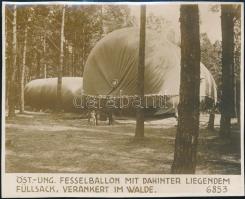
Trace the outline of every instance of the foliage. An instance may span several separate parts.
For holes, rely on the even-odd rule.
[[[66,76],[82,76],[87,57],[89,53],[96,43],[99,40],[103,37],[104,33],[110,32],[116,29],[132,25],[128,6],[124,5],[109,6],[95,5],[77,5],[75,6],[67,6],[66,10],[65,25],[64,62],[63,75]],[[62,5],[18,5],[17,10],[17,69],[21,63],[24,39],[24,33],[26,25],[28,28],[27,55],[26,81],[38,78],[44,78],[44,65],[47,65],[47,77],[57,77],[57,67],[59,63],[60,41],[61,13],[62,9]],[[12,15],[13,6],[7,4],[6,9],[6,31],[7,35],[6,42],[6,64],[9,65],[11,60],[11,46],[12,38],[11,38],[13,14]]]
[[[219,91],[219,89],[221,84],[221,67],[222,69],[221,62],[221,41],[219,41],[217,40],[213,45],[205,32],[200,35],[201,51],[201,62],[206,66],[213,76],[215,80],[217,86]]]

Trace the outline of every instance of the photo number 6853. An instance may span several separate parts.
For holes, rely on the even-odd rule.
[[[211,185],[207,187],[206,190],[207,193],[227,193],[228,191],[228,190],[227,186],[221,186]]]

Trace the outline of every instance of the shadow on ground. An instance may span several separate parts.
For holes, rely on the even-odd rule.
[[[176,120],[172,118],[161,120],[145,122],[145,141],[137,142],[133,141],[135,126],[135,121],[131,120],[117,120],[113,126],[108,126],[106,122],[100,122],[99,126],[93,127],[88,125],[86,120],[75,114],[57,114],[28,112],[30,113],[19,115],[13,120],[6,120],[6,172],[13,172],[44,173],[46,172],[59,173],[63,172],[68,173],[126,173],[155,174],[169,174],[173,158],[175,134],[176,132]],[[201,116],[201,129],[199,139],[198,155],[197,174],[240,174],[240,131],[238,126],[233,125],[232,135],[229,140],[221,139],[218,134],[218,127],[212,132],[205,129],[206,123],[208,119],[207,116]]]

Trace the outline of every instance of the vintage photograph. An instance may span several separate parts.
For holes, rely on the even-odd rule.
[[[2,112],[4,148],[4,167],[6,173],[61,173],[94,174],[189,174],[212,175],[242,175],[243,147],[242,143],[243,135],[243,74],[243,3],[162,3],[158,4],[102,3],[57,2],[33,3],[5,3],[3,10],[3,33],[2,98],[3,108]]]

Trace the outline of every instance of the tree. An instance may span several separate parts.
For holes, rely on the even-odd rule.
[[[20,113],[24,113],[24,89],[25,85],[26,69],[27,68],[26,63],[27,46],[28,32],[29,26],[31,23],[33,17],[33,13],[31,7],[24,7],[18,6],[20,7],[17,7],[18,20],[17,25],[17,31],[21,34],[18,34],[18,38],[17,38],[19,46],[18,51],[19,60],[21,60],[19,72],[19,82],[18,80],[19,86],[18,84],[19,92],[19,97]]]
[[[219,41],[216,41],[213,45],[209,39],[207,33],[202,33],[200,34],[201,52],[201,61],[207,68],[211,73],[215,80],[216,84],[219,84],[219,75],[221,72],[221,58],[220,54],[221,50],[221,45],[219,45]]]
[[[133,23],[132,22],[130,18],[130,10],[128,6],[126,5],[104,5],[103,8],[103,25],[104,33],[109,33],[113,31],[114,30],[129,26]]]
[[[57,110],[60,110],[62,101],[62,79],[63,73],[62,75],[63,70],[64,54],[64,48],[63,50],[64,42],[64,29],[65,13],[65,4],[62,9],[62,15],[61,28],[60,45],[60,61],[58,69],[58,75],[57,92]]]
[[[219,89],[220,82],[221,64],[221,58],[220,54],[221,50],[221,46],[217,45],[220,43],[217,40],[213,45],[208,37],[207,33],[203,33],[200,35],[201,51],[201,61],[208,69],[211,73],[214,78],[215,82]],[[215,100],[210,98],[207,98],[206,102],[205,102],[207,106],[204,108],[207,108],[209,112],[209,119],[207,129],[214,130],[215,111],[216,107],[215,104]]]
[[[24,111],[24,95],[25,77],[26,61],[27,44],[27,32],[28,30],[26,26],[24,36],[24,44],[23,51],[22,64],[20,78],[20,113],[23,113]]]
[[[240,114],[240,72],[241,44],[241,6],[238,4],[234,5],[229,5],[230,8],[228,12],[230,13],[230,18],[233,18],[234,28],[234,47],[233,52],[234,60],[233,65],[231,68],[231,74],[230,79],[232,84],[232,89],[229,96],[230,102],[230,111],[231,117],[236,117],[238,118],[238,122],[239,124]],[[223,77],[222,71],[219,75],[219,79],[218,86],[220,91],[219,94],[221,95],[223,91],[222,90],[223,86],[222,81],[222,75]],[[216,5],[212,6],[211,5],[211,10],[214,12],[222,11],[222,6]],[[221,109],[222,107],[222,98],[221,100]],[[222,58],[221,57],[220,55],[220,61]]]
[[[43,55],[45,58],[46,54],[46,34],[44,34],[43,45]],[[47,65],[48,64],[44,63],[44,77],[46,80],[47,76]]]
[[[234,75],[233,71],[234,65],[234,23],[233,19],[234,19],[233,9],[232,5],[221,5],[221,18],[222,40],[222,82],[221,109],[220,132],[220,136],[226,137],[230,137],[231,119],[234,109],[234,97],[230,97],[235,95],[234,94],[234,82],[233,84],[234,79]]]
[[[12,62],[11,64],[12,56],[11,58],[12,48],[12,43],[11,45],[12,39],[12,28],[13,17],[12,8],[11,10],[10,6],[6,5],[5,8],[5,56],[6,74],[6,99],[5,101],[7,106],[9,105],[8,98],[9,92],[10,78],[11,74],[10,74],[12,66],[11,67]]]
[[[131,26],[130,11],[130,9],[125,5],[115,6],[103,5],[103,11],[101,14],[101,5],[68,5],[65,10],[64,34],[65,40],[64,39],[63,64],[63,76],[82,76],[86,60],[91,50],[106,32],[101,31],[105,29],[112,31],[119,28]],[[17,67],[20,72],[23,58],[24,34],[25,25],[27,21],[26,15],[30,16],[31,20],[28,24],[28,43],[26,61],[26,80],[28,81],[39,78],[52,77],[57,77],[57,68],[60,64],[60,32],[62,13],[60,5],[23,5],[21,6],[17,6],[17,13],[18,17],[16,27],[17,25],[17,41],[18,45],[17,52]],[[12,32],[13,10],[9,4],[6,8],[6,32],[7,34],[6,41],[6,70],[8,77],[7,85],[9,88],[10,76],[10,72],[12,61]],[[19,84],[20,73],[15,73]],[[9,90],[7,88],[7,96],[8,96]]]
[[[103,13],[100,5],[70,5],[65,7],[64,28],[63,32],[64,36],[63,43],[61,40],[61,29],[63,14],[63,7],[59,5],[24,5],[16,7],[16,15],[18,16],[15,22],[16,28],[13,28],[14,17],[13,12],[13,5],[6,5],[5,31],[6,41],[6,63],[6,104],[11,108],[11,98],[15,105],[19,105],[23,107],[23,94],[24,88],[23,83],[39,78],[63,76],[83,76],[83,72],[86,60],[91,50],[106,32],[102,32],[104,28],[110,31],[131,25],[130,10],[128,6],[124,5],[103,5]],[[25,28],[28,27],[28,32],[26,52],[24,52],[25,40]],[[16,34],[16,46],[16,52],[13,47],[13,35]],[[63,60],[61,57],[61,43],[63,46]],[[57,75],[57,70],[62,71],[61,75]],[[25,69],[23,70],[23,63],[25,63]],[[21,75],[24,70],[25,72],[24,76]],[[62,69],[59,68],[62,62]],[[13,80],[13,70],[15,81]],[[13,91],[15,93],[13,98]]]
[[[16,88],[15,82],[16,82],[17,58],[17,40],[16,23],[17,14],[16,9],[16,5],[14,5],[13,12],[13,31],[12,48],[12,64],[10,72],[11,75],[10,76],[9,95],[8,104],[8,117],[14,117],[15,115],[15,108],[16,92]]]
[[[234,78],[235,90],[234,88],[235,94],[235,101],[234,99],[235,107],[235,112],[237,119],[239,125],[240,123],[240,75],[241,57],[241,6],[239,5],[235,5],[238,7],[235,7],[235,11],[234,16],[235,14],[234,23]]]
[[[140,30],[139,49],[139,61],[138,65],[137,84],[137,89],[138,95],[141,100],[141,103],[144,104],[144,77],[145,57],[145,37],[146,13],[146,5],[141,5],[140,20]],[[142,139],[144,136],[144,109],[141,107],[137,107],[136,110],[136,122],[135,139]]]
[[[180,101],[178,107],[178,124],[175,145],[174,161],[171,169],[173,173],[195,173],[196,163],[196,158],[197,148],[199,129],[199,106],[200,76],[200,45],[199,16],[198,5],[181,5],[180,10],[180,18],[181,40],[181,66],[180,97]]]

